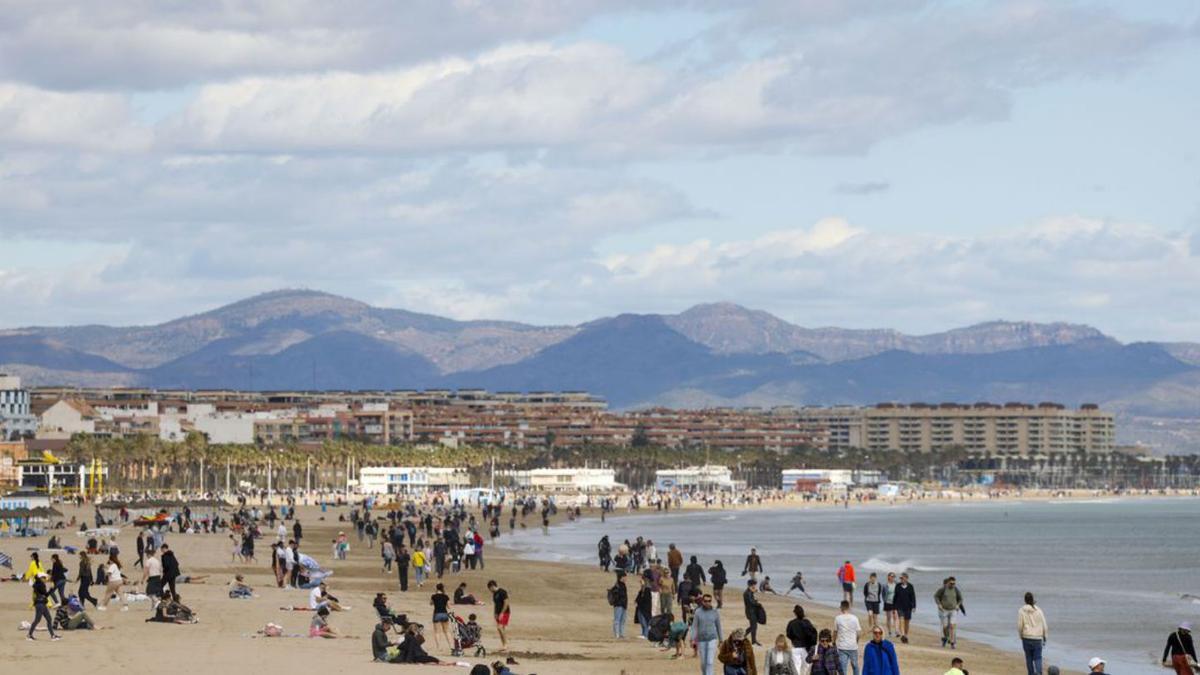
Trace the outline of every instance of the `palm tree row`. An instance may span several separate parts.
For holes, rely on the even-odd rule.
[[[447,447],[435,444],[377,445],[342,439],[316,444],[261,445],[257,444],[210,444],[202,434],[194,433],[177,443],[146,435],[123,438],[101,438],[83,434],[72,438],[66,451],[70,459],[77,461],[101,460],[108,467],[108,485],[115,489],[215,489],[246,484],[265,488],[269,471],[275,488],[311,487],[341,489],[361,466],[441,466],[466,468],[477,483],[485,482],[488,471],[587,466],[614,469],[618,481],[634,487],[653,486],[657,469],[714,464],[728,466],[752,487],[779,487],[779,472],[786,468],[881,470],[894,479],[913,480],[948,478],[967,455],[960,448],[931,453],[871,453],[856,449],[832,451],[804,446],[780,452],[765,449],[719,450],[696,446],[677,448],[649,445],[626,446],[588,445],[576,447],[526,448],[461,446]]]

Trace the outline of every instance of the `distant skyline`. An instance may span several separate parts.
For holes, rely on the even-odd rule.
[[[733,5],[702,0],[447,3],[440,0],[160,5],[137,0],[95,3],[52,1],[0,6],[0,326],[157,323],[274,289],[305,287],[387,306],[460,318],[500,318],[540,324],[570,324],[620,312],[677,312],[700,302],[731,301],[804,326],[885,327],[919,335],[994,319],[1086,323],[1122,340],[1200,340],[1200,6],[1190,0],[1069,2],[1045,0],[763,0]]]

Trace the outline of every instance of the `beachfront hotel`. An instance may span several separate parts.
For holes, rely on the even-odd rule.
[[[1025,454],[1047,454],[1080,452],[1104,454],[1112,452],[1116,443],[1114,415],[1088,403],[1075,410],[1056,403],[1026,404],[1022,403],[930,404],[885,404],[868,407],[777,409],[774,414],[796,417],[827,428],[828,449],[860,448],[873,451],[927,452],[956,447],[974,453]]]

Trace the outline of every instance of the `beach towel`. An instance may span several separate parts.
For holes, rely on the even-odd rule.
[[[13,559],[8,555],[0,551],[0,565],[9,569],[13,569]]]

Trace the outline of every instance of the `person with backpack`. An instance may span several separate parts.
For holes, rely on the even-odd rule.
[[[624,575],[617,573],[615,584],[608,591],[608,603],[613,609],[613,635],[615,639],[624,639],[624,627],[628,604],[628,598]]]
[[[805,611],[801,605],[797,604],[793,610],[795,618],[788,622],[786,629],[786,636],[791,643],[793,659],[798,673],[805,675],[809,672],[808,656],[813,653],[818,644],[818,631],[810,620],[806,618]]]
[[[942,647],[949,645],[952,649],[956,648],[956,614],[959,610],[965,613],[962,592],[957,586],[955,577],[949,577],[944,580],[943,586],[936,591],[934,597],[937,608],[942,629]]]

